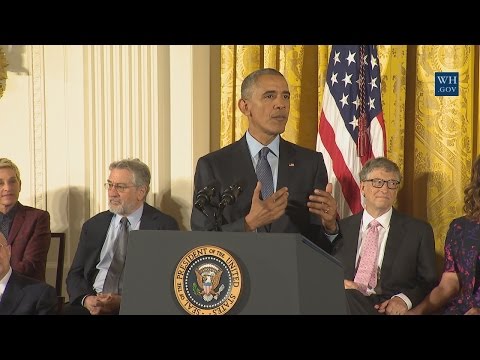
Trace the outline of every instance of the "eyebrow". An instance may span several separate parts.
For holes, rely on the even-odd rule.
[[[277,91],[273,90],[268,90],[266,91],[265,91],[263,95],[275,94],[279,93]],[[283,91],[280,93],[284,95],[286,94],[290,95],[290,92],[288,91]]]

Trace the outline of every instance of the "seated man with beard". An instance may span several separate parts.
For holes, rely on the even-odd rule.
[[[138,159],[126,159],[111,163],[109,168],[110,174],[104,188],[108,189],[109,211],[101,212],[85,222],[82,228],[81,235],[76,253],[66,281],[70,304],[64,308],[64,314],[118,314],[121,300],[123,279],[123,266],[125,261],[128,238],[128,232],[132,230],[179,230],[176,220],[147,204],[145,200],[149,190],[151,176],[148,166]]]

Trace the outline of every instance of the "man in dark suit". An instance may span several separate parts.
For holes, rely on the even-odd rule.
[[[22,275],[12,269],[10,265],[11,253],[11,245],[9,245],[3,234],[0,231],[0,315],[44,315],[56,313],[57,299],[55,288],[43,282]]]
[[[29,277],[37,279],[41,281],[45,281],[46,262],[51,239],[50,226],[50,217],[47,211],[42,210],[22,205],[18,200],[21,189],[21,182],[19,169],[12,161],[6,158],[0,158],[0,230],[7,239],[8,243],[11,247],[11,267],[17,272]]]
[[[395,163],[385,158],[381,157],[367,161],[360,173],[361,191],[365,201],[365,211],[340,220],[340,234],[333,244],[333,254],[340,260],[344,267],[345,277],[344,281],[348,303],[352,314],[384,314],[391,315],[404,314],[423,299],[437,283],[437,277],[435,263],[435,248],[433,231],[431,225],[423,221],[401,214],[392,207],[396,198],[401,178],[400,170]],[[368,257],[372,259],[369,265]]]
[[[146,203],[145,199],[148,193],[151,176],[148,166],[137,159],[126,159],[109,164],[110,174],[105,186],[108,191],[109,203],[109,211],[101,212],[85,222],[83,226],[76,254],[66,280],[70,303],[65,309],[65,314],[118,314],[120,306],[122,289],[121,281],[116,292],[104,291],[104,285],[111,270],[109,266],[115,262],[116,250],[120,244],[116,233],[121,232],[121,219],[125,217],[128,219],[128,230],[179,230],[178,224],[174,219]],[[120,270],[120,279],[123,279],[123,263]]]
[[[290,94],[287,82],[283,75],[275,69],[266,68],[255,71],[246,77],[241,86],[241,98],[238,103],[240,109],[248,118],[249,124],[248,131],[240,140],[226,147],[202,157],[198,161],[194,180],[195,186],[194,203],[199,193],[212,185],[216,188],[215,195],[211,198],[214,208],[209,205],[193,207],[191,218],[191,230],[255,231],[300,233],[329,252],[331,244],[327,234],[337,234],[336,203],[331,194],[331,183],[327,187],[328,178],[322,154],[296,145],[284,140],[280,136],[285,130],[290,108]],[[215,221],[215,206],[221,202],[220,194],[232,184],[239,185],[243,190],[233,205],[226,206],[218,222]],[[262,149],[267,151],[266,159],[269,163],[262,166],[262,173],[268,167],[269,181],[263,181],[263,176],[258,176],[260,166]],[[263,192],[267,188],[273,189],[268,194]]]

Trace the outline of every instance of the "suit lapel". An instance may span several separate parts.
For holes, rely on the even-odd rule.
[[[280,137],[279,156],[278,170],[277,185],[276,190],[286,186],[290,188],[290,182],[296,178],[295,173],[295,161],[296,161],[294,148],[287,142]]]
[[[139,230],[148,230],[155,229],[155,225],[154,222],[155,218],[155,214],[151,206],[146,203],[144,203],[143,213],[142,213]]]
[[[229,162],[228,166],[230,169],[230,174],[227,178],[231,178],[233,182],[237,182],[243,189],[242,193],[239,197],[235,206],[239,213],[246,213],[250,210],[253,193],[257,182],[257,178],[248,146],[245,135],[239,140],[232,144],[231,151],[226,160],[224,161]],[[232,184],[228,184],[222,183],[223,189],[220,191],[223,191]]]
[[[18,281],[16,280],[16,276],[14,272],[12,272],[11,276],[7,285],[4,293],[0,302],[0,315],[6,315],[13,314],[15,310],[21,302],[25,294],[21,286],[18,285]]]
[[[98,218],[98,224],[95,224],[94,230],[95,234],[90,238],[95,241],[95,245],[96,253],[92,253],[89,258],[90,263],[90,267],[92,271],[96,271],[96,265],[100,260],[100,256],[101,250],[105,242],[106,237],[112,218],[115,215],[109,211],[105,211],[102,216]]]
[[[348,223],[344,223],[344,226],[341,227],[341,232],[342,234],[345,258],[344,265],[345,277],[353,280],[355,273],[356,261],[356,257],[358,246],[359,237],[361,220],[363,215],[363,211],[359,213],[354,215],[353,215]]]
[[[382,262],[381,273],[381,281],[385,278],[389,278],[389,274],[391,274],[394,261],[399,248],[405,236],[405,230],[403,222],[402,217],[394,208],[392,211],[392,216],[390,222],[390,227],[384,253],[384,257]]]
[[[245,187],[244,191],[248,194],[250,194],[249,201],[251,200],[256,184],[258,180],[253,166],[252,157],[249,150],[245,134],[241,139],[234,144],[233,149],[232,159],[237,159],[235,164],[232,164],[233,168],[238,175],[240,182],[244,182],[242,187]],[[244,181],[240,179],[246,179]]]
[[[294,166],[288,166],[295,163],[295,150],[288,142],[284,140],[280,137],[278,160],[278,167],[277,182],[276,191],[284,187],[288,187],[290,190],[290,184],[295,178],[295,170]],[[272,226],[266,226],[266,232],[281,232],[285,227],[285,223],[289,222],[288,216],[284,215],[270,225]]]
[[[11,229],[9,233],[8,239],[7,241],[10,246],[16,237],[24,222],[26,217],[26,211],[24,207],[24,206],[19,203],[18,202],[18,207],[17,212],[12,223]]]

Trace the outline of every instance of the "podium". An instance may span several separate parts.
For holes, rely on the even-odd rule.
[[[193,249],[211,246],[223,249],[235,259],[241,274],[241,289],[235,304],[225,312],[229,315],[239,314],[260,315],[327,314],[347,314],[347,305],[343,283],[344,275],[343,269],[339,261],[299,234],[184,231],[140,230],[130,232],[125,268],[123,292],[120,315],[155,315],[159,314],[172,315],[189,313],[180,305],[179,294],[174,289],[174,281],[187,273],[191,279],[195,279],[194,270],[184,272],[186,267],[178,264],[184,259],[188,260],[196,256],[196,252],[184,257]],[[189,294],[192,287],[188,285],[184,290]],[[190,280],[195,286],[199,281]]]

